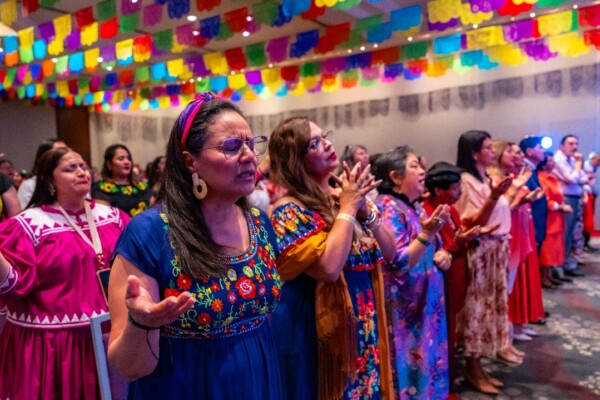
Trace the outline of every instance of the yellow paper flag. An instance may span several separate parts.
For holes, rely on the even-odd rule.
[[[94,44],[98,41],[98,24],[99,23],[95,22],[91,24],[84,27],[81,31],[80,36],[81,44],[87,46]]]
[[[500,63],[506,65],[512,66],[516,66],[521,65],[528,62],[528,57],[525,55],[523,53],[519,47],[514,47],[511,45],[504,45],[500,46],[496,46],[485,50],[486,54],[488,54],[490,61]]]
[[[229,75],[228,78],[228,85],[231,89],[236,90],[238,90],[246,86],[247,84],[246,80],[245,75],[240,73],[241,74]]]
[[[128,39],[116,43],[116,56],[118,60],[126,60],[131,57],[132,57],[133,53],[133,39]]]
[[[56,86],[57,92],[60,97],[65,97],[69,95],[68,81],[57,81]]]
[[[458,18],[460,15],[461,5],[460,0],[436,0],[427,2],[428,13],[430,22],[435,23],[440,22],[445,23],[449,21],[454,18]]]
[[[183,64],[183,59],[175,59],[177,60],[172,60],[167,62],[167,67],[168,75],[172,77],[177,77],[179,78],[182,72]]]
[[[10,26],[16,21],[17,17],[17,7],[16,0],[8,0],[8,1],[0,4],[0,20],[4,25]]]
[[[548,43],[550,51],[559,52],[562,56],[575,57],[589,53],[589,47],[585,43],[584,39],[579,37],[578,32],[570,32],[562,35],[550,36],[548,39]]]
[[[281,84],[281,73],[279,68],[278,67],[274,67],[274,68],[263,69],[261,72],[262,80],[264,84],[271,87],[272,86],[276,86]]]
[[[323,92],[333,92],[339,90],[340,86],[338,77],[337,75],[335,76],[330,76],[326,78],[322,79],[322,88]]]
[[[486,21],[491,20],[494,14],[491,12],[483,13],[485,12],[472,13],[470,5],[468,2],[460,5],[460,17],[462,25],[467,25],[480,24]]]
[[[21,30],[18,31],[19,43],[21,47],[24,47],[29,48],[33,46],[34,36],[34,29],[35,28],[32,27]]]
[[[538,20],[538,27],[540,35],[544,36],[549,35],[555,35],[571,31],[572,27],[573,17],[573,11],[565,11],[567,12],[562,12],[539,17]]]
[[[226,58],[222,56],[220,52],[213,52],[211,53],[207,53],[203,55],[204,62],[206,67],[211,70],[212,74],[217,75],[223,75],[229,73],[229,67],[227,63]]]
[[[96,69],[98,65],[98,59],[100,55],[100,53],[99,48],[93,48],[86,51],[85,51],[84,55],[84,59],[85,67],[88,72],[94,72]]]
[[[56,55],[60,54],[65,51],[64,50],[64,38],[60,38],[57,34],[54,39],[53,41],[48,44],[47,49],[48,54],[52,55]]]
[[[42,96],[45,92],[45,88],[46,88],[44,84],[42,83],[37,83],[35,87],[35,95],[39,97],[40,96]]]
[[[55,34],[57,38],[63,39],[70,34],[72,29],[71,20],[71,14],[66,14],[53,20],[55,30]]]
[[[501,26],[492,26],[469,31],[466,33],[467,45],[467,49],[471,50],[478,49],[500,45],[505,44],[502,28]]]

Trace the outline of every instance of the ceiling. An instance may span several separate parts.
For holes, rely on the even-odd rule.
[[[423,11],[427,9],[428,0],[386,0],[382,1],[363,1],[357,6],[345,11],[333,8],[327,8],[325,13],[314,20],[306,20],[297,15],[288,23],[280,27],[262,26],[246,38],[239,33],[226,40],[218,41],[213,39],[203,47],[188,47],[181,53],[168,53],[152,58],[145,62],[132,64],[126,67],[115,67],[116,72],[124,68],[129,69],[171,59],[183,58],[193,55],[225,50],[261,42],[267,42],[272,39],[287,36],[293,41],[296,34],[316,29],[323,31],[328,26],[348,22],[353,28],[357,19],[383,14],[384,21],[388,21],[392,10],[421,3]],[[89,6],[95,7],[99,0],[61,0],[52,8],[41,7],[29,16],[23,17],[20,10],[18,19],[12,26],[16,31],[50,21],[65,14],[70,14]],[[138,30],[129,34],[120,34],[109,40],[102,39],[88,47],[82,47],[79,51],[94,47],[102,47],[106,45],[145,34],[150,34],[189,23],[185,17],[178,19],[169,19],[165,10],[162,22],[154,26],[146,28],[140,23]],[[405,44],[410,41],[430,40],[438,36],[444,36],[474,28],[462,26],[442,32],[427,32],[427,21],[423,21],[421,31],[410,38],[405,35],[395,34],[388,40],[378,45],[382,48]],[[195,15],[200,20],[218,15],[223,16],[226,12],[244,7],[252,11],[252,6],[262,0],[222,0],[220,5],[207,12],[197,12],[194,0],[191,0],[190,14]],[[575,3],[580,7],[598,3],[600,0],[581,0],[568,3],[558,8],[538,9],[535,5],[532,10],[539,15],[572,8]],[[322,55],[316,55],[309,51],[305,57],[285,61],[279,65],[303,63],[309,60],[324,59],[346,52],[341,50]],[[528,14],[521,14],[516,17],[495,17],[490,21],[485,22],[485,25],[495,25],[525,18],[530,18]],[[364,40],[365,49],[358,47],[353,51],[369,50],[374,47]],[[142,3],[142,7],[153,4],[155,0],[137,0]],[[100,75],[108,73],[99,67],[93,75]],[[121,0],[117,0],[117,13],[120,17],[121,7]],[[75,52],[66,50],[62,55]],[[0,70],[7,68],[3,65]]]

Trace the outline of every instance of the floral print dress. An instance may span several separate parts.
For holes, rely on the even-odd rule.
[[[316,281],[303,272],[283,285],[282,303],[273,315],[272,325],[285,386],[285,399],[317,400],[317,351],[317,344],[315,322],[315,293]],[[371,273],[384,262],[379,246],[370,231],[363,230],[364,238],[355,240],[343,270],[353,306],[356,322],[358,355],[356,360],[357,378],[354,382],[349,383],[344,394],[344,399],[380,399],[380,349],[376,299]],[[303,260],[308,265],[314,263],[322,253],[326,239],[326,225],[321,216],[309,210],[303,209],[293,203],[288,203],[275,208],[272,217],[282,258],[303,246]]]
[[[134,216],[149,208],[152,191],[148,189],[146,182],[139,182],[135,184],[120,185],[107,181],[102,180],[92,185],[92,197],[96,199],[108,202],[111,206],[116,207],[126,212],[131,216]]]
[[[130,399],[166,398],[187,399],[282,399],[278,364],[267,319],[279,303],[281,283],[274,264],[278,253],[272,227],[265,214],[253,207],[245,213],[250,235],[250,246],[244,253],[231,257],[220,257],[228,269],[225,276],[219,278],[195,279],[182,273],[178,259],[169,244],[169,227],[167,215],[154,208],[135,217],[120,238],[115,251],[158,282],[162,299],[188,290],[197,300],[194,306],[170,324],[161,327],[159,360],[157,368],[149,375],[130,383],[128,393]]]
[[[392,195],[380,195],[375,202],[381,211],[383,223],[392,229],[396,244],[397,253],[393,264],[389,265],[384,273],[386,302],[388,317],[388,331],[392,334],[390,338],[395,391],[398,399],[446,400],[449,388],[447,331],[445,309],[443,272],[434,265],[433,260],[436,245],[430,244],[421,260],[413,268],[408,265],[408,246],[422,230],[419,217],[421,209],[416,209],[405,200]]]

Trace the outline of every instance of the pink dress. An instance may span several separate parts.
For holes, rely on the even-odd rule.
[[[0,399],[100,399],[89,322],[90,317],[107,313],[107,307],[96,273],[101,267],[94,251],[67,222],[59,211],[49,206],[26,210],[0,225],[0,249],[12,267],[7,279],[0,284],[0,302],[5,308],[7,322],[0,337]],[[104,263],[108,267],[115,244],[129,217],[121,211],[113,207],[97,204],[92,201],[91,206],[103,250]],[[82,209],[80,213],[69,213],[85,234],[90,234],[85,213]]]

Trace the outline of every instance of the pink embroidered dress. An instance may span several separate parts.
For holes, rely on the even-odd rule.
[[[23,399],[100,399],[89,322],[90,317],[107,313],[107,307],[96,273],[101,267],[93,248],[85,242],[69,224],[59,210],[45,205],[40,208],[31,208],[0,224],[0,250],[11,265],[9,275],[0,285],[0,304],[5,307],[7,322],[0,337],[0,399],[18,400]],[[90,205],[102,245],[104,265],[109,266],[114,247],[120,233],[129,219],[125,213],[113,207],[97,204],[92,201]],[[68,213],[86,235],[90,234],[85,212],[81,209],[81,213]]]

